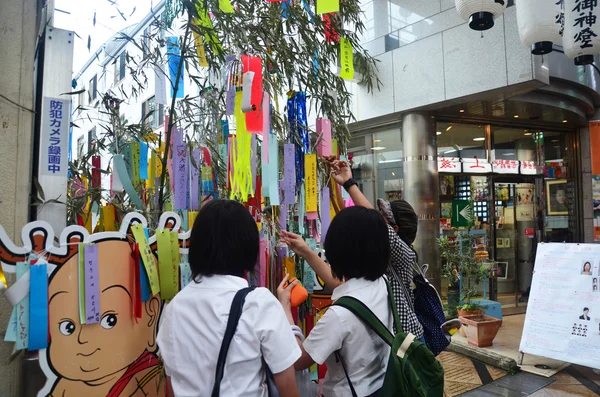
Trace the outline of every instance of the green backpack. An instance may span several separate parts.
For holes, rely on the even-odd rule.
[[[368,307],[355,298],[344,296],[335,301],[334,305],[343,307],[352,312],[366,325],[391,347],[391,351],[383,385],[377,396],[382,397],[440,397],[444,395],[444,370],[442,366],[425,344],[418,342],[413,334],[405,334],[401,329],[398,314],[391,289],[388,283],[388,295],[394,318],[395,327],[398,331],[395,337]],[[343,367],[351,389],[353,397],[358,397],[351,382],[341,357],[336,354]]]

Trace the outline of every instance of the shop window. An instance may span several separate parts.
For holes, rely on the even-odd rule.
[[[87,152],[90,153],[95,149],[97,141],[96,131],[96,127],[93,127],[92,129],[88,131],[88,143]]]
[[[158,107],[155,101],[155,97],[151,97],[146,101],[142,104],[142,122],[151,128],[155,129],[164,124],[164,105],[160,104],[159,103]]]
[[[477,125],[454,123],[439,122],[437,125],[437,148],[438,156],[453,158],[475,158],[487,160],[486,142],[484,125]]]
[[[114,68],[114,82],[115,86],[117,84],[125,78],[126,68],[126,53],[127,52],[123,51],[114,62],[115,67]]]
[[[390,201],[402,199],[404,186],[403,185],[402,143],[400,129],[394,128],[373,134],[373,145],[371,149],[375,157],[375,161],[376,179],[377,183],[376,188],[377,197],[386,199]]]
[[[538,149],[538,138],[540,134],[535,130],[508,128],[492,127],[492,147],[494,154],[496,160],[508,160],[531,161],[539,162]]]

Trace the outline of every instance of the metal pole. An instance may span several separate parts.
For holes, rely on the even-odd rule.
[[[404,189],[403,196],[405,200],[413,206],[419,218],[417,237],[414,246],[419,255],[420,264],[429,264],[430,273],[428,277],[439,292],[441,285],[441,264],[439,260],[439,251],[437,243],[439,236],[439,185],[437,165],[437,153],[435,121],[430,113],[409,113],[402,116],[402,138],[404,157],[403,165],[404,173]]]

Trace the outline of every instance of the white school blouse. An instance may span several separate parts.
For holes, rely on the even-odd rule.
[[[390,353],[390,347],[378,336],[364,325],[353,313],[342,307],[331,306],[311,331],[303,345],[305,350],[317,364],[327,363],[327,372],[323,387],[323,396],[328,397],[347,397],[352,395],[341,364],[336,361],[335,352],[339,350],[355,390],[359,396],[368,396],[377,391],[382,387]],[[388,293],[384,277],[372,282],[362,278],[348,280],[333,291],[332,300],[334,301],[344,296],[351,296],[361,301],[378,317],[389,330],[393,329],[393,317],[388,300]]]
[[[180,397],[210,396],[214,383],[217,359],[224,335],[232,301],[237,291],[248,286],[247,281],[239,277],[214,275],[210,277],[199,277],[198,283],[191,281],[166,307],[157,337],[159,352],[163,359],[167,375],[170,376],[175,396]],[[261,357],[263,357],[273,373],[277,374],[292,366],[301,355],[297,342],[280,304],[270,291],[264,288],[257,288],[247,296],[236,332],[229,349],[220,392],[221,397],[268,397]]]

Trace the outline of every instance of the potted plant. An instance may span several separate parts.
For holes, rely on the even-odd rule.
[[[483,314],[483,308],[471,301],[479,294],[478,286],[488,271],[483,264],[483,259],[487,257],[486,251],[477,251],[468,233],[459,232],[456,240],[452,241],[446,237],[442,237],[438,241],[443,262],[444,275],[452,282],[460,284],[460,303],[456,308],[461,325],[460,333],[468,339],[469,344],[476,346],[483,347],[491,345],[503,321]],[[450,297],[450,286],[449,288],[449,299]]]
[[[456,315],[456,310],[460,303],[459,263],[460,259],[459,250],[457,241],[450,240],[447,236],[445,236],[438,239],[438,243],[442,265],[442,269],[443,277],[447,280],[448,284],[447,300],[449,312],[451,316]]]

